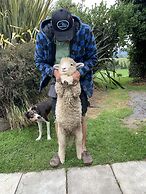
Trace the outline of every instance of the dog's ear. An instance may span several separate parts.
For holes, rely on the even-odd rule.
[[[32,108],[31,106],[31,110],[37,110],[37,106],[33,106]]]
[[[35,106],[33,106],[32,108],[31,106],[31,111],[35,111],[36,113],[41,115],[39,107]]]
[[[24,115],[28,120],[29,118],[29,113],[27,112],[25,112]]]

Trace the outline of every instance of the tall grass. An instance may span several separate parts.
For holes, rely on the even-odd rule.
[[[25,127],[29,124],[29,121],[25,118],[24,111],[25,113],[26,109],[22,108],[21,109],[13,103],[9,109],[7,109],[7,119],[9,123],[10,127],[10,129],[15,129],[13,128],[19,129]],[[27,101],[26,104],[27,108],[30,106],[27,106]]]

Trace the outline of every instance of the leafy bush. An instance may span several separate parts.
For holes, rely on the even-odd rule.
[[[14,47],[10,47],[4,50],[2,48],[0,51],[0,95],[0,117],[6,117],[10,120],[18,117],[18,113],[20,116],[20,112],[23,112],[29,104],[33,104],[37,102],[41,96],[40,96],[38,92],[39,84],[39,74],[35,66],[34,61],[34,45],[31,41],[30,43],[20,44]],[[11,124],[11,128],[15,127],[15,121],[14,124]],[[12,121],[9,123],[13,123]],[[10,117],[12,116],[13,118]]]

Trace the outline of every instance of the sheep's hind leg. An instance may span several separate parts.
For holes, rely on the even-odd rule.
[[[75,135],[75,139],[76,143],[75,141],[76,145],[76,149],[77,157],[79,159],[81,159],[82,149],[82,131],[81,126],[80,128],[76,130]]]
[[[58,123],[58,135],[57,133],[58,139],[58,147],[59,145],[58,151],[58,155],[60,159],[60,162],[63,164],[65,161],[65,151],[66,143],[66,139],[63,128],[60,127]]]

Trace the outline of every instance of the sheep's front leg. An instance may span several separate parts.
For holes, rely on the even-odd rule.
[[[64,88],[62,83],[60,82],[56,82],[55,87],[56,92],[58,96],[62,97],[64,92]]]
[[[60,159],[60,162],[63,164],[65,161],[65,151],[66,143],[66,139],[63,128],[59,126],[61,125],[58,124],[57,134],[58,140],[58,147],[59,145],[58,151],[58,155]]]
[[[72,87],[72,92],[74,97],[76,97],[80,96],[81,92],[80,82],[79,84],[78,82],[78,84]]]
[[[75,134],[75,138],[76,148],[77,158],[80,159],[81,159],[82,149],[82,130],[81,126],[76,130]]]
[[[62,84],[67,83],[67,85],[72,85],[73,83],[73,77],[71,76],[63,75],[62,74],[61,79]]]

